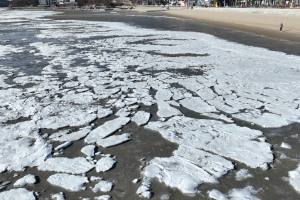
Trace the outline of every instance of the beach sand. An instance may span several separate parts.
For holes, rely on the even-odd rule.
[[[207,24],[238,30],[265,36],[269,37],[282,39],[287,40],[300,42],[300,9],[272,9],[256,8],[251,12],[243,12],[243,8],[235,8],[240,9],[239,12],[234,11],[234,9],[230,8],[229,9],[223,8],[204,8],[194,7],[194,9],[187,9],[184,7],[170,7],[167,11],[166,7],[135,7],[134,11],[140,12],[159,11],[164,11],[164,14],[175,17],[187,19],[190,19]],[[279,32],[279,26],[282,21],[283,25],[283,32]],[[289,12],[294,15],[285,15]],[[276,10],[280,11],[276,15]],[[272,11],[275,14],[271,14]],[[287,12],[284,14],[282,13]]]

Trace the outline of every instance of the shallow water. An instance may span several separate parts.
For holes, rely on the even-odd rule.
[[[299,160],[298,152],[300,147],[298,136],[300,132],[300,124],[293,124],[286,127],[271,129],[264,128],[239,120],[234,120],[237,125],[259,130],[265,134],[269,143],[273,145],[274,153],[276,157],[269,170],[252,169],[244,164],[234,161],[236,169],[231,171],[225,176],[219,179],[220,184],[210,184],[204,183],[198,187],[202,193],[193,197],[187,196],[156,181],[153,182],[152,187],[154,194],[153,199],[158,199],[165,194],[169,195],[172,200],[183,200],[208,199],[206,192],[214,188],[225,193],[234,188],[243,188],[249,185],[258,191],[255,196],[265,199],[297,199],[300,195],[282,178],[288,176],[288,172],[295,169]],[[140,168],[155,157],[170,157],[173,151],[177,149],[179,145],[169,142],[158,133],[150,130],[131,122],[115,134],[132,133],[132,140],[120,145],[109,148],[98,147],[98,151],[116,156],[117,163],[113,169],[104,173],[97,173],[94,169],[86,174],[89,176],[100,176],[109,181],[113,181],[115,185],[112,191],[108,193],[115,199],[141,199],[135,193],[140,184],[134,184],[130,181],[136,178],[142,178]],[[125,22],[140,27],[164,30],[205,32],[227,40],[249,45],[267,48],[271,50],[284,52],[289,54],[300,55],[299,44],[254,35],[202,24],[190,21],[166,17],[152,13],[131,15],[127,12],[111,13],[99,13],[66,11],[67,15],[63,14],[50,17],[56,19],[73,19],[101,21]],[[14,84],[13,79],[20,74],[33,75],[40,75],[43,69],[53,57],[46,58],[29,52],[35,48],[30,48],[25,51],[13,55],[0,64],[15,69],[5,82],[9,84]],[[29,190],[38,191],[42,194],[37,199],[44,199],[55,193],[64,192],[67,199],[76,199],[80,197],[92,197],[96,195],[88,189],[79,193],[71,192],[51,185],[45,180],[55,172],[40,172],[34,167],[28,169],[24,172],[16,172],[21,176],[13,177],[15,171],[0,174],[0,179],[4,182],[8,180],[13,182],[24,174],[33,174],[38,177],[38,183],[32,186],[26,186]],[[34,36],[43,29],[28,29],[8,24],[1,27],[0,39],[6,43],[28,48],[29,44],[36,40]],[[70,158],[84,156],[79,150],[85,145],[82,138],[65,150],[61,156]],[[168,73],[176,74],[182,76],[192,76],[203,75],[202,67],[194,69],[166,69]],[[243,168],[247,169],[255,177],[239,181],[235,181],[235,172]],[[142,106],[137,109],[151,113],[151,121],[158,121],[157,106]],[[180,107],[179,110],[187,117],[202,119],[208,118],[186,108]],[[86,67],[90,65],[84,57],[74,58],[72,65]],[[61,81],[60,86],[65,82],[69,81],[65,73],[52,74],[53,80]],[[90,122],[98,126],[109,120],[114,119],[115,115],[105,118]],[[148,70],[141,70],[142,74],[158,75],[162,71]],[[74,49],[68,54],[90,51],[90,46],[80,49]],[[61,40],[43,39],[39,40],[47,43],[60,44]],[[279,147],[283,141],[291,145],[293,149],[284,149]],[[200,56],[196,54],[174,54],[174,56],[191,57]],[[15,88],[29,88],[34,85],[21,85],[15,84]],[[84,44],[90,39],[80,39],[73,42]],[[29,119],[27,118],[9,121],[13,124]],[[42,129],[40,133],[52,133],[56,131]],[[156,90],[152,88],[149,93],[155,97]],[[0,70],[0,74],[10,74],[7,70]],[[93,187],[95,183],[87,183],[85,187]],[[102,63],[98,66],[105,70],[107,66]],[[14,188],[11,183],[5,190]],[[107,54],[117,51],[107,49]],[[50,142],[55,147],[60,143]],[[99,100],[98,104],[105,105],[103,101]],[[287,158],[280,157],[284,153]],[[119,38],[115,36],[105,38]],[[96,160],[102,156],[95,156]],[[100,35],[98,39],[104,39]],[[72,44],[72,40],[66,43]],[[150,41],[144,41],[146,45]],[[74,131],[79,127],[73,127]],[[205,56],[209,54],[200,54]],[[28,26],[32,24],[24,24]]]

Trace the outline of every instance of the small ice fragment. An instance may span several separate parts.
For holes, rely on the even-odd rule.
[[[239,170],[236,174],[235,179],[238,181],[244,180],[244,179],[252,177],[252,176],[247,169],[243,169]]]
[[[107,200],[111,199],[111,196],[109,195],[101,195],[103,196],[94,197],[94,200]]]
[[[138,178],[137,178],[132,181],[132,182],[136,184],[137,183],[141,180]]]
[[[218,200],[230,200],[226,197],[228,196],[215,189],[208,191],[208,194],[210,198]]]
[[[102,177],[91,176],[90,181],[98,181],[102,180]]]
[[[20,175],[18,173],[14,173],[13,177],[16,177]]]
[[[292,148],[291,145],[287,144],[289,143],[282,142],[281,146],[280,147],[288,149],[291,149]]]
[[[163,194],[160,198],[160,200],[169,200],[170,196],[167,194]]]
[[[61,193],[63,192],[51,195],[51,198],[54,200],[65,200],[63,193]]]
[[[100,152],[96,152],[95,155],[100,155],[102,153]]]
[[[147,198],[151,198],[152,197],[152,193],[150,188],[144,185],[141,185],[138,189],[136,193],[141,197]]]
[[[93,157],[94,156],[94,152],[95,146],[93,145],[88,145],[84,147],[81,149],[81,152],[90,157]]]
[[[4,190],[6,187],[7,186],[0,186],[0,191]]]
[[[100,191],[103,192],[107,192],[111,191],[112,188],[114,184],[112,182],[106,181],[100,181],[100,182],[96,184],[92,190],[92,191],[96,193],[96,192]]]
[[[269,180],[269,177],[265,177],[265,180]]]
[[[31,185],[35,183],[36,181],[36,179],[34,175],[29,174],[27,175],[22,178],[17,180],[14,184],[15,187],[22,187],[26,185]]]
[[[61,150],[65,149],[73,144],[72,143],[71,141],[68,141],[56,147],[55,150]]]
[[[115,160],[109,157],[104,157],[100,159],[96,164],[96,171],[99,172],[104,172],[110,170],[116,162]]]
[[[72,191],[76,192],[87,189],[83,185],[84,183],[88,183],[88,181],[87,177],[72,175],[66,174],[60,173],[62,174],[55,174],[50,176],[47,180],[47,181],[53,185],[58,186],[71,191]]]
[[[12,181],[7,181],[3,183],[2,186],[5,186],[10,184],[11,182]]]

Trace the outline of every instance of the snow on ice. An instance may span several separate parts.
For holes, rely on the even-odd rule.
[[[87,178],[87,177],[73,175],[67,174],[60,173],[62,174],[55,174],[50,176],[47,180],[50,184],[72,191],[76,192],[87,189],[84,186],[84,184],[89,182]]]

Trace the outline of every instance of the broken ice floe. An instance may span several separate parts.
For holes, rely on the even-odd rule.
[[[114,184],[114,183],[107,181],[101,180],[103,181],[101,181],[95,185],[93,189],[91,190],[96,193],[99,191],[103,192],[107,192],[111,191]]]
[[[293,187],[296,191],[300,192],[300,164],[295,170],[291,171],[288,172],[289,177],[288,178],[289,182]]]
[[[95,146],[93,145],[88,145],[84,147],[81,149],[81,152],[88,156],[89,157],[94,157]]]
[[[131,134],[129,133],[125,133],[121,135],[115,135],[107,137],[108,138],[101,139],[97,141],[97,145],[107,148],[108,147],[115,146],[119,144],[121,144],[130,140],[131,140]]]
[[[104,123],[104,124],[91,131],[86,137],[84,141],[87,143],[93,143],[110,135],[116,131],[121,128],[128,123],[129,123],[130,119],[131,118],[125,117],[120,117],[115,119]]]
[[[17,189],[12,189],[8,191],[1,192],[0,195],[0,199],[7,200],[18,200],[23,199],[30,200],[34,200],[36,199],[32,191],[30,191],[24,188],[19,188]]]
[[[56,147],[55,146],[55,150],[63,150],[67,148],[73,144],[71,141],[68,141],[64,143]]]
[[[104,172],[109,170],[113,167],[116,162],[113,158],[108,157],[104,157],[100,159],[96,164],[96,171],[99,172]]]
[[[137,125],[142,126],[140,125],[144,125],[149,121],[150,117],[150,113],[143,111],[138,111],[132,118],[131,120],[137,123]]]
[[[177,109],[169,105],[167,102],[163,101],[158,101],[157,104],[158,108],[157,115],[160,117],[165,118],[174,116],[178,115],[182,115],[182,113]]]
[[[216,189],[208,191],[209,197],[213,199],[220,200],[240,199],[255,200],[260,200],[256,196],[252,195],[257,193],[258,192],[254,190],[253,187],[249,186],[246,187],[242,189],[240,188],[235,188],[229,191],[229,192],[227,195],[222,193]]]
[[[45,162],[38,166],[38,170],[43,171],[49,171],[62,172],[74,174],[81,174],[89,171],[95,167],[96,166],[88,162],[85,158],[79,157],[71,159],[71,158],[58,157],[56,158],[50,158],[45,161]]]
[[[61,193],[63,192],[51,195],[51,198],[54,200],[65,200],[63,193]]]
[[[253,140],[262,135],[262,132],[244,127],[240,127],[234,124],[225,124],[219,121],[211,120],[196,119],[180,116],[176,116],[165,122],[151,122],[145,127],[157,131],[164,137],[170,141],[183,145],[201,149],[210,152],[242,162],[253,168],[260,167],[265,169],[267,168],[267,164],[273,161],[273,156],[270,144],[263,142],[258,142]],[[243,154],[239,153],[243,151]]]
[[[111,199],[111,196],[109,195],[100,195],[102,196],[94,197],[95,200],[107,200]]]
[[[292,148],[291,145],[287,144],[289,143],[283,142],[282,142],[280,146],[280,147],[288,149],[291,149]]]
[[[73,191],[76,192],[87,189],[83,186],[84,184],[89,182],[87,178],[87,177],[73,175],[67,174],[56,174],[52,175],[46,180],[53,185],[61,187],[67,190]]]
[[[17,180],[14,184],[15,187],[22,187],[26,185],[31,185],[35,183],[36,181],[36,179],[34,175],[29,174],[27,175],[22,178]]]

